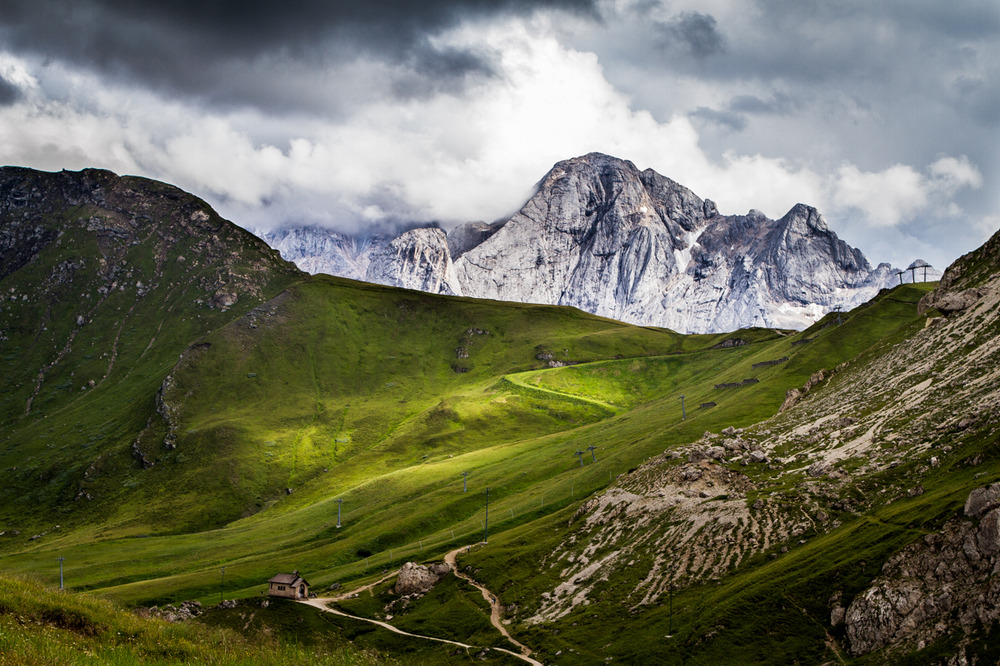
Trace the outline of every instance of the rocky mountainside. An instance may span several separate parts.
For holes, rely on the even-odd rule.
[[[981,249],[960,259],[944,273],[940,286],[920,301],[925,324],[906,335],[881,340],[854,360],[815,373],[802,389],[791,389],[779,415],[750,428],[708,432],[695,444],[667,450],[621,478],[604,492],[582,504],[569,523],[567,537],[541,560],[559,574],[525,622],[542,625],[571,615],[615,589],[614,601],[635,612],[664,603],[667,594],[735,579],[770,560],[769,576],[787,586],[783,598],[794,603],[796,592],[830,601],[804,613],[823,614],[827,643],[855,656],[875,654],[877,663],[912,654],[920,663],[995,663],[999,591],[995,578],[1000,566],[1000,486],[995,465],[1000,416],[1000,276],[997,272],[1000,232]],[[863,308],[851,313],[852,319],[865,316]]]
[[[510,219],[496,224],[472,223],[458,226],[447,233],[429,229],[410,231],[396,238],[376,237],[363,242],[329,231],[317,229],[279,229],[263,236],[287,258],[310,272],[324,272],[384,284],[490,299],[566,305],[631,323],[666,327],[682,332],[716,332],[754,326],[804,329],[829,310],[856,306],[899,279],[887,263],[873,269],[861,252],[840,240],[814,208],[798,204],[777,221],[752,210],[745,215],[720,215],[712,201],[701,199],[685,187],[649,169],[640,172],[631,162],[596,153],[558,163],[541,181],[534,196]]]

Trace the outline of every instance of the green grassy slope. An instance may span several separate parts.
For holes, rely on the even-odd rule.
[[[954,655],[960,645],[990,661],[995,659],[995,638],[986,630],[966,637],[954,630],[915,653],[907,649],[852,658],[845,646],[844,626],[830,626],[831,598],[836,594],[844,607],[877,576],[890,555],[936,531],[949,519],[961,519],[964,501],[972,489],[1000,480],[996,414],[990,401],[966,403],[955,399],[953,382],[989,372],[990,364],[961,367],[970,347],[937,344],[939,359],[923,368],[895,366],[889,355],[906,351],[918,335],[927,347],[923,318],[912,318],[916,302],[931,284],[908,290],[897,288],[857,312],[842,327],[805,331],[814,359],[827,367],[837,364],[833,352],[853,337],[866,341],[860,355],[814,391],[802,413],[788,412],[748,430],[750,437],[790,439],[775,451],[789,460],[839,438],[835,431],[846,426],[819,425],[825,417],[849,416],[864,423],[844,439],[863,436],[871,418],[877,424],[874,453],[841,462],[839,480],[810,477],[803,466],[797,473],[766,466],[723,464],[756,484],[746,499],[748,507],[759,498],[799,513],[830,514],[783,545],[753,556],[721,577],[680,588],[673,596],[673,614],[666,593],[650,604],[639,604],[632,591],[647,574],[655,553],[627,568],[612,572],[593,602],[554,622],[522,628],[518,638],[541,649],[543,662],[561,650],[560,663],[597,663],[608,659],[641,662],[701,664],[728,663],[937,663]],[[578,542],[577,550],[583,553],[589,535],[581,520],[570,521],[571,510],[499,535],[488,548],[466,557],[462,563],[481,569],[480,577],[529,616],[541,595],[562,582],[558,569],[538,568],[562,544]],[[917,408],[896,409],[901,396],[936,381]],[[687,463],[683,460],[650,462],[650,469],[667,469]],[[909,374],[903,387],[884,388],[896,374]],[[975,425],[956,426],[961,416],[979,413]],[[602,550],[587,553],[592,559],[617,546],[605,543]],[[629,631],[619,631],[625,617]],[[673,638],[665,639],[669,625]]]
[[[434,296],[322,277],[303,282],[257,312],[203,338],[176,368],[166,398],[179,425],[176,450],[159,449],[154,468],[134,472],[129,503],[91,527],[10,548],[4,566],[31,571],[63,553],[74,586],[105,589],[126,600],[160,601],[215,594],[219,566],[225,565],[232,593],[255,594],[276,570],[298,568],[322,585],[439,554],[447,547],[481,538],[486,515],[483,487],[491,486],[491,526],[496,532],[546,518],[671,445],[696,439],[704,430],[746,425],[775,412],[788,388],[801,384],[811,371],[845,361],[855,350],[840,340],[853,325],[882,334],[905,320],[922,292],[918,286],[895,290],[874,307],[885,317],[851,317],[840,327],[819,328],[808,345],[791,345],[806,334],[788,337],[758,331],[736,334],[757,342],[732,348],[712,349],[728,336],[682,337],[668,331],[633,327],[562,308],[492,303]],[[623,377],[601,389],[609,407],[598,406],[558,377],[570,376]],[[540,350],[554,349],[581,365],[538,371]],[[645,394],[632,404],[618,400],[646,373]],[[715,390],[714,383],[759,376],[759,385]],[[581,467],[574,452],[595,445],[598,460]],[[468,348],[468,372],[454,371],[458,346]],[[681,420],[678,393],[688,393],[688,419]],[[789,362],[753,369],[753,363],[787,356]],[[336,529],[336,498],[343,498],[343,528]],[[461,471],[471,471],[469,493],[461,493]],[[716,408],[697,409],[701,399],[717,400]],[[370,329],[357,323],[366,321],[386,322]],[[816,360],[798,362],[806,352]],[[470,328],[490,331],[469,335]]]
[[[254,608],[251,612],[257,619],[252,631],[241,630],[246,623],[237,615],[240,611],[213,611],[209,623],[191,622],[173,623],[133,614],[119,605],[91,596],[61,592],[24,577],[0,576],[0,664],[7,666],[39,666],[56,664],[98,663],[115,665],[196,663],[232,665],[308,663],[347,666],[392,663],[391,659],[370,649],[361,649],[342,639],[339,633],[301,632],[304,622],[323,628],[320,611],[297,606],[293,608],[294,623],[289,627],[284,620],[288,612],[280,603],[269,609]]]

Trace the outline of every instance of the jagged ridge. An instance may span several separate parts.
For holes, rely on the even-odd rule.
[[[841,241],[814,208],[799,203],[777,221],[752,210],[745,215],[720,215],[714,203],[650,169],[641,172],[631,162],[596,153],[557,163],[538,185],[535,193],[511,219],[490,225],[480,222],[460,225],[446,234],[436,229],[412,229],[395,238],[375,237],[368,243],[322,229],[281,229],[262,235],[286,256],[307,270],[435,292],[501,300],[567,305],[635,324],[667,327],[683,332],[716,332],[754,326],[804,329],[830,309],[855,307],[897,279],[888,263],[873,269],[861,251]]]

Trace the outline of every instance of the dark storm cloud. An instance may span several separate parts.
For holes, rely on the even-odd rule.
[[[16,102],[21,98],[22,94],[20,89],[0,75],[0,106],[8,106]]]
[[[713,124],[728,128],[735,131],[741,131],[745,129],[747,125],[747,119],[743,114],[731,111],[714,109],[702,106],[694,110],[690,115],[700,120]]]
[[[700,61],[714,55],[720,54],[725,51],[725,40],[722,34],[718,31],[716,19],[710,15],[697,12],[685,12],[676,16],[666,23],[657,25],[661,43],[672,48],[679,48]]]
[[[452,93],[460,91],[469,80],[477,78],[481,79],[493,76],[495,72],[492,62],[485,55],[453,48],[437,48],[426,42],[414,46],[392,86],[392,92],[397,97],[407,99],[426,98],[438,93]]]
[[[0,5],[0,38],[16,51],[32,53],[86,67],[131,82],[219,101],[217,91],[226,89],[225,98],[240,103],[268,102],[267,86],[282,85],[282,81],[233,80],[228,74],[240,66],[257,67],[263,76],[274,63],[311,69],[328,67],[350,59],[367,58],[404,66],[423,76],[464,80],[470,72],[488,73],[489,69],[476,54],[441,52],[427,46],[426,37],[465,18],[532,11],[537,8],[557,8],[595,15],[593,0],[431,0],[332,1],[306,0],[265,1],[217,0],[4,0]]]
[[[798,110],[801,106],[800,101],[789,95],[778,93],[773,95],[767,100],[754,95],[740,95],[731,99],[728,105],[728,109],[733,112],[764,115],[788,115]]]
[[[799,110],[802,106],[800,100],[782,93],[777,93],[766,99],[753,95],[739,95],[734,97],[721,109],[717,109],[701,106],[690,112],[692,116],[706,122],[736,131],[743,131],[748,125],[747,115],[765,116],[770,115],[787,116]]]

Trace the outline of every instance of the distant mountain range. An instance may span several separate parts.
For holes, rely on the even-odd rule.
[[[537,186],[535,194],[511,218],[491,224],[475,222],[460,225],[447,232],[434,226],[412,229],[397,235],[350,236],[319,227],[285,227],[260,233],[261,237],[304,270],[431,292],[510,301],[566,305],[630,323],[665,327],[688,333],[718,332],[753,326],[803,329],[832,309],[855,307],[900,280],[899,271],[884,263],[873,269],[862,252],[839,239],[816,209],[799,203],[776,221],[753,209],[745,215],[720,215],[712,200],[702,199],[678,183],[649,169],[640,172],[632,162],[597,153],[557,163]],[[935,279],[941,273],[930,268],[926,279]],[[914,273],[918,281],[924,278],[923,268]]]

